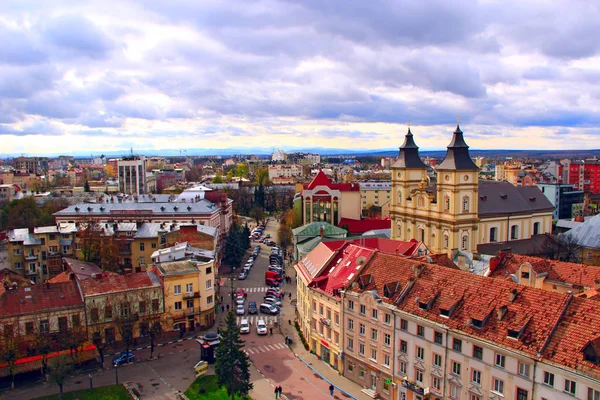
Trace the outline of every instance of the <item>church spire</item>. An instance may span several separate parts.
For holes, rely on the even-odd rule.
[[[452,141],[448,146],[446,156],[442,163],[437,166],[436,170],[477,170],[479,169],[470,157],[469,151],[469,147],[464,140],[463,133],[460,128],[458,122],[455,132],[454,130]]]
[[[398,160],[394,163],[394,167],[402,168],[421,169],[427,169],[427,165],[423,163],[419,155],[418,147],[415,142],[409,124],[407,135],[406,133],[404,143],[400,146],[399,151],[399,155]]]

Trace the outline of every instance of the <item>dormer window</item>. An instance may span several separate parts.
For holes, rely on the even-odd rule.
[[[508,333],[508,337],[515,339],[518,339],[520,335],[520,333],[519,331],[511,330],[509,328]]]
[[[475,319],[472,319],[472,326],[479,329],[482,329],[484,324],[484,321],[479,320]]]
[[[600,365],[600,337],[599,337],[587,343],[583,350],[585,360],[592,363],[596,365]]]

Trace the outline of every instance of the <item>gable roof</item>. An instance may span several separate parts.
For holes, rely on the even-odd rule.
[[[389,219],[385,220],[373,218],[357,219],[341,218],[338,224],[339,228],[347,228],[350,234],[357,234],[366,232],[371,230],[380,229],[391,229],[391,220]]]
[[[479,182],[478,197],[478,214],[480,218],[511,214],[527,214],[537,212],[553,212],[555,209],[538,187],[516,187],[507,182],[494,181],[484,180]]]
[[[306,190],[312,190],[319,186],[325,186],[329,188],[334,190],[345,191],[353,191],[360,192],[360,185],[356,183],[332,183],[322,170],[320,170],[316,175],[308,184],[304,184],[303,188]]]
[[[321,232],[321,228],[323,228],[323,232],[325,237],[344,237],[347,233],[346,229],[339,228],[329,223],[322,221],[314,222],[299,227],[292,230],[294,236],[303,237],[313,237],[320,236]]]
[[[297,272],[301,274],[306,282],[309,283],[316,277],[335,253],[335,250],[332,249],[324,243],[320,243],[311,251],[294,266]]]
[[[139,273],[124,275],[111,274],[111,275],[104,274],[97,279],[87,279],[82,281],[78,281],[82,292],[84,296],[92,296],[129,291],[134,290],[154,288],[160,286],[160,282],[157,276],[152,272],[141,272]]]
[[[596,249],[600,248],[600,213],[592,218],[586,220],[582,223],[565,233],[566,236],[573,238],[578,245],[588,248]]]
[[[68,308],[83,306],[83,302],[76,284],[73,280],[69,282],[37,285],[28,287],[21,287],[7,291],[0,297],[0,317],[7,317],[25,314],[47,312]]]

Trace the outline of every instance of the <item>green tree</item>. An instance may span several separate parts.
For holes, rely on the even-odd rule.
[[[264,210],[265,202],[265,190],[263,185],[259,184],[254,193],[254,198],[255,206],[259,207]]]
[[[245,343],[241,340],[239,327],[236,322],[236,318],[232,310],[228,312],[226,319],[226,328],[221,331],[221,337],[219,345],[216,350],[215,359],[216,357],[215,372],[219,385],[225,387],[232,400],[234,400],[236,395],[245,396],[254,387],[250,380],[250,374],[249,370],[250,364],[248,355],[242,350]]]
[[[264,219],[264,213],[263,208],[259,207],[261,206],[255,205],[250,211],[249,216],[256,220],[257,224],[261,222],[260,221]]]
[[[84,192],[90,192],[90,186],[88,180],[86,180],[84,184]]]
[[[21,357],[20,346],[20,336],[14,334],[14,332],[10,332],[5,331],[0,339],[0,360],[8,365],[8,367],[11,383],[11,388],[14,389],[14,380],[16,373],[16,369],[15,365],[17,360]],[[9,325],[5,320],[5,327]],[[9,324],[14,327],[14,324]]]
[[[220,184],[218,183],[223,183],[223,180],[221,176],[219,175],[217,175],[213,178],[212,183]]]
[[[245,248],[247,249],[250,248],[251,243],[250,238],[251,232],[249,228],[247,223],[246,223],[242,232],[242,238],[245,244]]]
[[[225,242],[223,258],[223,263],[231,267],[231,270],[234,271],[240,264],[242,260],[242,256],[246,249],[245,244],[242,240],[242,236],[241,232],[243,232],[240,228],[238,223],[234,222],[231,227]]]
[[[64,384],[69,376],[71,376],[73,371],[73,366],[65,356],[59,356],[52,360],[49,369],[48,374],[51,380],[56,383],[59,387],[60,396],[62,397]]]

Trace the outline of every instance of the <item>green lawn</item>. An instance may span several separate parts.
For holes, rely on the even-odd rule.
[[[67,400],[131,400],[126,390],[123,386],[111,385],[113,386],[109,386],[94,388],[92,391],[88,390],[83,390],[64,393],[61,399],[58,394],[55,395],[38,398],[34,400],[52,400],[56,399]]]
[[[217,379],[215,375],[209,375],[200,377],[194,381],[192,385],[188,388],[185,394],[190,400],[230,400],[231,398],[226,392],[225,388],[220,388],[217,384]],[[234,398],[241,400],[250,400],[250,397],[241,397],[237,396]],[[204,393],[200,393],[201,388],[205,389]]]

